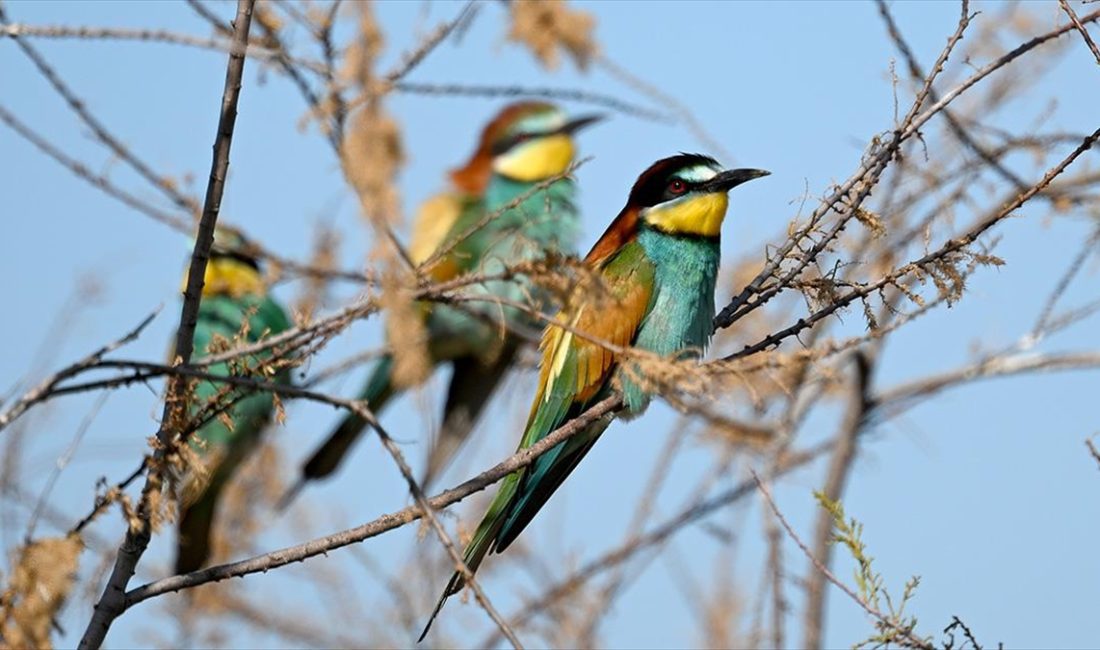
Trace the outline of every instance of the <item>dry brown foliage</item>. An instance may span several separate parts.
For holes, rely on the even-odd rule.
[[[428,336],[423,316],[424,305],[414,302],[412,290],[403,281],[397,270],[384,276],[380,303],[387,312],[385,327],[387,345],[393,350],[394,362],[392,379],[396,387],[408,387],[420,385],[432,371],[426,347]],[[411,277],[405,273],[404,278]]]
[[[525,44],[545,67],[553,69],[559,65],[560,51],[567,53],[581,70],[587,68],[598,49],[593,33],[596,21],[592,14],[572,8],[563,0],[520,0],[509,3],[512,21],[508,35],[508,39]]]
[[[378,96],[376,66],[377,59],[384,47],[384,37],[374,15],[372,3],[361,2],[354,5],[358,14],[358,36],[348,48],[340,78],[356,87],[366,100],[364,105],[351,119],[351,126],[347,133],[342,153],[342,164],[348,179],[360,198],[364,217],[373,220],[396,220],[400,214],[400,200],[394,180],[405,160],[399,126],[385,110]]]
[[[72,590],[76,577],[79,558],[84,546],[78,534],[63,537],[43,538],[23,546],[16,555],[7,585],[0,599],[0,629],[4,646],[14,648],[53,648],[50,634],[57,614]]]

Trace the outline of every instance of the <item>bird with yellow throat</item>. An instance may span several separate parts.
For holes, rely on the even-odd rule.
[[[727,192],[737,185],[769,174],[755,169],[724,170],[713,158],[695,154],[682,154],[654,162],[635,182],[627,203],[583,261],[596,282],[581,283],[543,334],[540,380],[519,448],[528,448],[594,404],[619,391],[625,416],[636,416],[647,408],[651,395],[631,364],[619,355],[629,347],[664,357],[699,355],[705,348],[713,332],[714,294],[720,258],[719,233],[729,205]],[[613,418],[609,415],[588,424],[579,433],[553,447],[527,467],[506,476],[464,552],[464,563],[474,573],[488,553],[505,551],[591,449]],[[422,641],[448,597],[459,592],[466,582],[461,572],[455,572],[447,584],[421,636]]]
[[[186,573],[202,568],[211,554],[211,535],[223,491],[241,466],[258,447],[276,408],[273,394],[207,378],[195,381],[188,414],[202,421],[188,439],[196,458],[196,466],[189,467],[179,484],[179,517],[176,573]],[[266,337],[276,335],[292,327],[286,311],[270,294],[264,280],[255,246],[233,227],[218,225],[206,270],[193,341],[195,360],[200,362],[210,355],[257,343]],[[283,384],[290,384],[290,368],[273,360],[273,350],[264,350],[237,358],[206,365],[205,370],[210,376],[240,376]]]

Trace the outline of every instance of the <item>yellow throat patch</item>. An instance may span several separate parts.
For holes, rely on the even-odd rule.
[[[550,136],[538,138],[514,148],[513,150],[494,159],[493,164],[494,171],[509,178],[522,182],[533,182],[543,180],[564,172],[572,161],[575,153],[573,141],[567,134],[556,134]]]
[[[212,257],[208,262],[204,277],[203,296],[226,295],[237,297],[249,294],[259,295],[265,293],[266,289],[263,279],[258,271],[250,266],[236,259],[221,257]],[[186,286],[186,276],[183,284]]]
[[[688,195],[682,199],[654,206],[644,211],[642,216],[645,221],[660,230],[673,234],[681,234],[708,237],[718,237],[728,206],[728,196],[725,191],[698,195]]]

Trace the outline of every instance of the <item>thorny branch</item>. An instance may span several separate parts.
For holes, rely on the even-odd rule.
[[[991,74],[1036,48],[1072,30],[1072,25],[1063,26],[1031,39],[981,68],[922,112],[920,110],[933,83],[957,43],[961,40],[970,21],[965,2],[959,26],[948,42],[917,96],[909,113],[886,145],[875,147],[856,173],[832,192],[814,211],[803,226],[774,253],[761,271],[715,318],[715,328],[726,328],[749,312],[761,306],[788,286],[843,230],[849,219],[855,218],[862,204],[903,143],[918,133],[920,128],[958,97]],[[827,214],[837,210],[842,216],[826,234],[804,254],[800,255],[794,267],[768,288],[764,285],[774,277],[783,263]],[[1082,24],[1100,20],[1100,9],[1082,17]]]
[[[1049,170],[1038,182],[1025,192],[1019,194],[993,213],[978,221],[963,234],[947,241],[938,249],[901,267],[877,281],[855,289],[840,297],[835,302],[788,327],[772,334],[736,353],[726,356],[723,360],[730,361],[746,357],[776,345],[785,339],[795,335],[857,300],[891,286],[897,286],[900,280],[910,274],[919,273],[930,264],[960,251],[971,244],[990,228],[1010,215],[1017,209],[1045,188],[1084,152],[1091,148],[1100,137],[1100,129],[1097,129],[1064,159]]]

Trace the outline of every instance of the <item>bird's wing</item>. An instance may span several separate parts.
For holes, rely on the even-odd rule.
[[[586,281],[556,318],[559,323],[566,324],[568,329],[552,324],[544,333],[540,347],[542,357],[539,384],[521,447],[529,447],[565,421],[562,409],[590,401],[610,377],[615,355],[604,343],[617,347],[628,347],[649,310],[654,291],[654,267],[639,244],[631,241],[615,255],[608,258],[591,281]]]
[[[630,345],[651,307],[654,293],[654,267],[636,240],[624,240],[622,246],[591,262],[590,266],[602,282],[596,291],[590,283],[583,283],[558,317],[559,322],[570,326],[569,330],[551,324],[544,333],[541,346],[542,360],[539,386],[520,448],[527,448],[576,415],[607,385],[615,368],[614,353],[595,341],[583,338],[573,331],[585,333],[598,341],[624,347]],[[609,421],[602,419],[540,457],[529,468],[516,471],[504,478],[498,491],[464,552],[464,563],[475,573],[487,553],[495,548],[499,552],[510,544],[579,462]],[[460,591],[465,583],[461,573],[455,572],[446,586],[422,634],[421,640],[448,597]]]
[[[414,222],[409,248],[409,255],[414,263],[419,264],[428,259],[439,247],[460,215],[462,206],[461,198],[456,193],[444,192],[431,197],[421,205]]]
[[[418,265],[426,261],[470,227],[481,217],[483,204],[479,199],[453,192],[438,194],[427,200],[421,207],[414,224],[409,250],[411,260]],[[429,270],[430,277],[437,282],[453,279],[469,266],[470,251],[464,250],[463,241],[435,262]]]
[[[602,397],[615,369],[616,353],[603,343],[616,347],[628,347],[651,308],[654,291],[654,267],[637,241],[631,241],[605,260],[598,273],[602,286],[582,289],[558,317],[558,321],[571,325],[570,329],[551,325],[542,340],[542,365],[538,390],[520,448],[527,448],[581,412],[594,400]],[[524,472],[515,487],[514,499],[508,508],[507,518],[497,538],[496,551],[501,551],[517,536],[585,455],[607,423],[603,421],[546,453]]]

